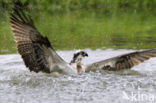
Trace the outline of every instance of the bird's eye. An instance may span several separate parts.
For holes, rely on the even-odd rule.
[[[88,56],[88,54],[87,53],[83,53],[82,56]]]

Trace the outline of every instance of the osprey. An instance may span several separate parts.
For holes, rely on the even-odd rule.
[[[154,57],[156,56],[156,49],[146,50],[142,51],[138,51],[131,53],[126,54],[108,59],[101,61],[86,66],[83,66],[81,62],[84,57],[88,56],[88,54],[84,51],[80,51],[74,54],[73,58],[70,63],[68,63],[61,58],[56,52],[53,48],[48,39],[48,38],[43,36],[36,28],[30,16],[25,15],[24,11],[23,13],[22,5],[19,4],[21,3],[15,3],[15,5],[12,13],[10,13],[10,18],[11,26],[15,41],[16,41],[18,51],[22,58],[26,66],[27,67],[28,67],[30,71],[39,72],[43,72],[48,73],[57,72],[63,74],[79,74],[93,70],[101,69],[106,70],[116,71],[118,70],[129,69],[136,65],[137,65],[142,62],[149,59],[149,58]]]

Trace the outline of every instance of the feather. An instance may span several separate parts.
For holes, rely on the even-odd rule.
[[[48,38],[43,36],[39,33],[34,25],[32,20],[30,16],[26,16],[22,8],[22,4],[18,3],[13,4],[15,5],[13,11],[10,15],[10,21],[12,30],[17,46],[18,51],[22,58],[26,66],[27,67],[28,67],[30,71],[38,72],[42,71],[43,72],[49,73],[51,72],[50,70],[51,66],[55,63],[65,63],[65,62],[62,58],[58,56],[54,49],[52,47]],[[19,4],[21,5],[18,5]]]
[[[132,68],[132,67],[137,65],[152,57],[156,57],[156,49],[152,49],[148,50],[140,51],[130,53],[115,57],[108,59],[102,61],[96,62],[87,66],[86,68],[86,72],[94,70],[92,71],[95,71],[97,69],[109,70],[114,71],[126,69],[128,69]]]

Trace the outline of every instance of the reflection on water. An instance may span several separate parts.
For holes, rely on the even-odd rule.
[[[54,12],[50,10],[45,9],[41,10],[31,8],[31,10],[25,14],[30,14],[32,17],[34,21],[36,27],[41,34],[48,37],[54,48],[58,50],[69,50],[83,48],[89,48],[93,49],[102,48],[113,48],[118,49],[122,48],[135,49],[156,48],[156,14],[151,11],[134,12],[130,12],[118,11],[110,13],[110,15],[107,15],[103,13],[99,12],[84,10],[73,11],[69,13],[63,12],[60,13],[56,11]],[[3,13],[3,18],[0,18],[0,54],[5,54],[14,53],[16,52],[16,48],[12,33],[10,28],[10,24],[9,20],[8,15],[7,13]]]
[[[106,71],[101,71],[85,73],[81,75],[73,76],[69,76],[67,75],[59,77],[54,77],[50,75],[41,73],[37,74],[37,73],[30,72],[25,67],[19,55],[17,53],[12,55],[0,55],[0,99],[1,103],[59,103],[89,103],[130,103],[136,103],[140,102],[143,103],[147,103],[151,101],[154,103],[156,100],[156,62],[156,58],[147,61],[127,71],[110,72]],[[113,50],[109,49],[105,50],[97,50],[93,51],[88,49],[87,50],[89,57],[84,60],[84,64],[89,64],[95,61],[101,60],[121,54],[131,52],[135,50]],[[58,51],[59,55],[65,59],[66,61],[70,61],[74,52],[75,51]],[[144,95],[144,98],[141,97]],[[154,96],[154,100],[153,97],[151,97]]]

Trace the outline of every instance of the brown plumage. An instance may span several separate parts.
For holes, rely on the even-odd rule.
[[[48,58],[53,55],[51,52],[52,50],[56,56],[57,55],[53,49],[48,39],[40,34],[35,27],[33,21],[30,16],[26,16],[23,11],[22,5],[18,5],[20,4],[19,2],[17,6],[17,4],[14,4],[15,8],[14,6],[13,12],[10,14],[10,18],[11,26],[14,36],[17,46],[18,51],[19,53],[22,57],[26,66],[30,69],[30,71],[38,72],[40,71],[48,73],[50,73],[50,65],[53,64],[51,63],[56,61],[51,57],[52,58],[50,62]],[[58,57],[60,60],[61,62],[61,57],[60,59],[58,55]]]
[[[53,48],[52,47],[47,37],[42,36],[37,30],[35,26],[34,25],[33,21],[30,16],[26,16],[22,9],[22,4],[18,3],[15,3],[14,6],[15,6],[12,13],[10,13],[10,18],[11,26],[13,33],[17,46],[18,51],[19,53],[22,57],[26,66],[30,69],[30,71],[38,72],[42,71],[43,72],[49,73],[55,71],[55,70],[60,71],[60,70],[67,74],[74,73],[80,74],[84,69],[87,73],[87,71],[100,69],[107,70],[115,71],[125,69],[129,69],[138,64],[145,61],[152,57],[156,57],[156,49],[141,51],[130,53],[119,56],[94,63],[84,68],[81,64],[82,57],[88,56],[88,54],[82,51],[74,55],[73,59],[69,65],[59,56],[57,54]],[[79,65],[76,65],[76,69],[73,69],[71,65],[75,63],[77,64],[80,63]]]
[[[83,69],[81,64],[77,64],[77,68],[78,74],[81,74],[82,70]]]
[[[156,57],[156,49],[150,49],[152,50],[139,51],[130,53],[115,57],[108,59],[98,62],[92,64],[87,67],[86,70],[87,71],[99,69],[108,70],[115,71],[125,69],[129,69],[133,67],[134,66],[138,65],[140,63],[145,61],[146,60],[147,60],[152,57]]]

